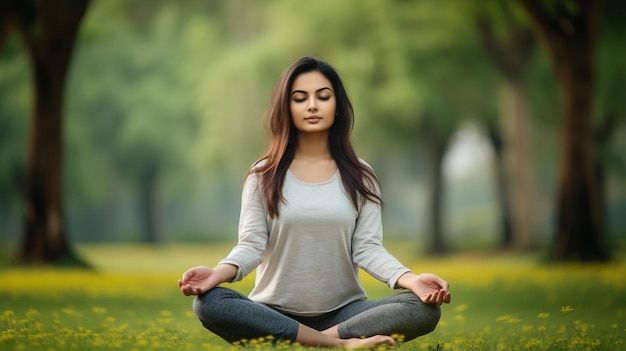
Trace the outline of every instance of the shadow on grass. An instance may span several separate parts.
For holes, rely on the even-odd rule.
[[[47,262],[43,260],[33,259],[26,259],[19,253],[19,249],[17,247],[5,243],[0,248],[0,269],[17,268],[47,268],[70,269],[83,269],[89,271],[96,271],[96,268],[86,259],[74,249],[71,249],[69,253],[63,255],[51,262]]]

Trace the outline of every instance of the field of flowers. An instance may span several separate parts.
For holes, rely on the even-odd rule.
[[[202,264],[213,265],[228,251],[229,245],[206,245],[178,246],[159,247],[135,246],[80,246],[80,252],[97,267],[96,271],[64,269],[36,269],[0,268],[0,350],[230,350],[242,348],[230,345],[203,329],[190,310],[191,298],[180,295],[176,282],[183,271],[189,267]],[[623,259],[607,265],[544,264],[535,256],[517,256],[502,254],[460,254],[436,259],[415,257],[412,246],[398,243],[387,247],[417,272],[428,271],[439,274],[451,283],[453,303],[443,307],[443,317],[435,332],[410,342],[399,344],[399,350],[624,350],[626,337],[626,264]],[[384,285],[363,274],[362,278],[371,299],[392,293]],[[296,345],[272,345],[266,340],[254,340],[246,349],[305,349]],[[253,280],[249,278],[231,286],[243,292],[249,291]]]

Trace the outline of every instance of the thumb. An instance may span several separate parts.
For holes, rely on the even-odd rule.
[[[449,290],[449,283],[446,281],[438,277],[437,276],[438,283],[443,289],[448,290]]]
[[[438,276],[434,274],[430,273],[427,273],[427,278],[433,283],[437,285],[441,288],[447,290],[449,290],[449,283]]]

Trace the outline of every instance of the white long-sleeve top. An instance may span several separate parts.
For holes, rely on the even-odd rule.
[[[283,187],[283,194],[286,202],[280,204],[278,217],[270,218],[257,174],[248,176],[243,188],[238,243],[221,263],[233,264],[239,268],[233,282],[238,281],[257,268],[255,286],[248,297],[254,301],[269,305],[284,312],[304,316],[317,316],[334,310],[356,300],[365,299],[366,294],[358,278],[358,268],[361,268],[393,289],[400,276],[410,270],[404,266],[382,246],[383,236],[380,205],[368,200],[358,211],[344,190],[339,171],[327,182],[317,183],[305,183],[296,178],[291,172],[287,171]]]

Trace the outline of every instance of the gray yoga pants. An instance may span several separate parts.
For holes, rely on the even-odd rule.
[[[268,306],[254,302],[240,293],[224,287],[217,287],[194,299],[193,306],[194,311],[204,327],[230,343],[246,339],[251,340],[272,335],[275,340],[283,340],[296,341],[299,323],[321,331],[337,325],[340,338],[368,337],[375,335],[403,335],[405,342],[433,331],[440,318],[440,307],[435,304],[425,304],[411,292],[403,292],[378,300],[357,300],[337,310],[317,317],[304,317],[282,313]]]

